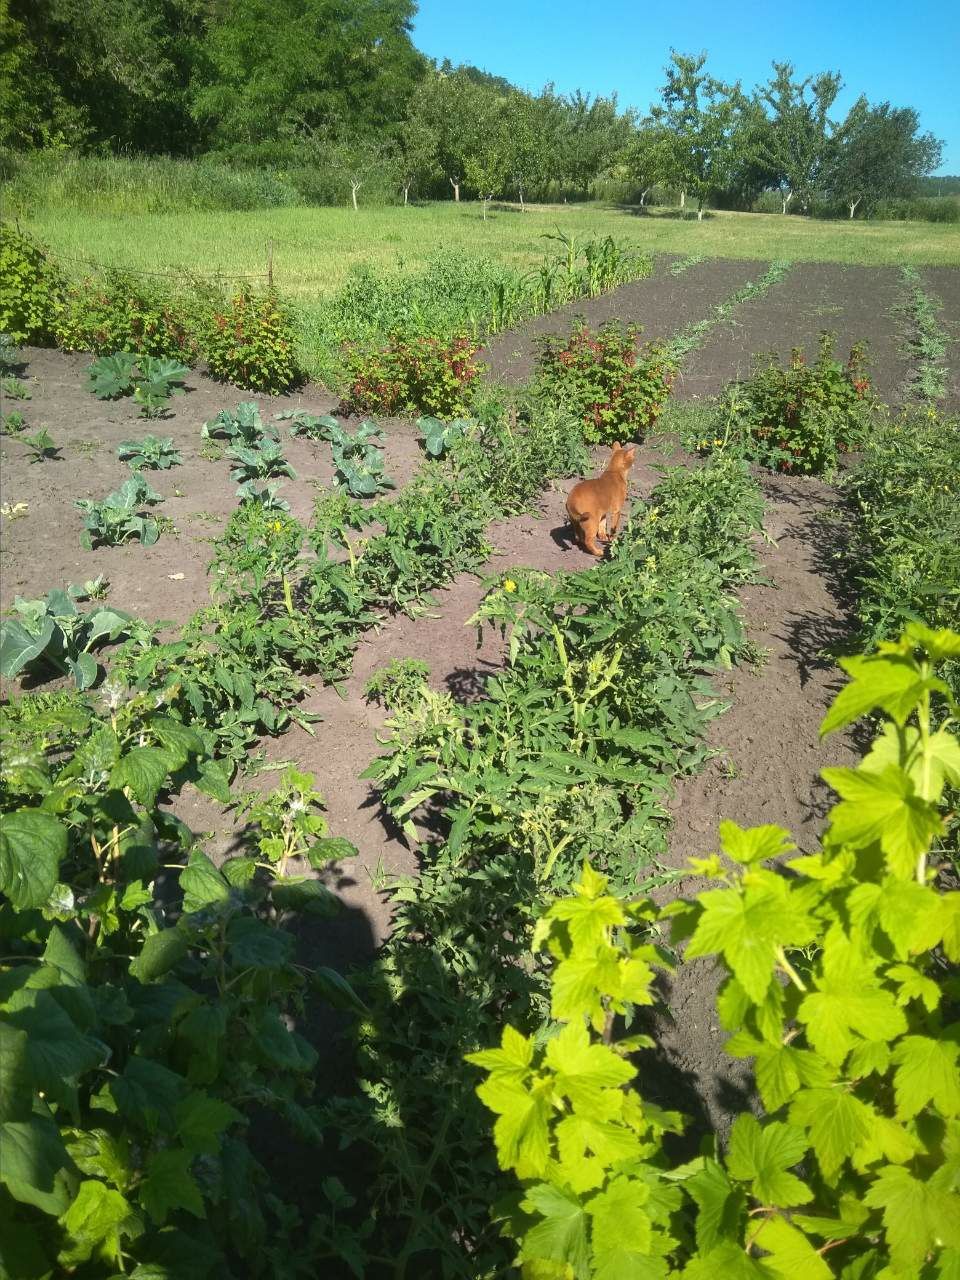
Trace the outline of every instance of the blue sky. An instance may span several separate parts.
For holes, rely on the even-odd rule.
[[[834,111],[842,112],[863,92],[872,103],[888,100],[895,106],[913,106],[920,114],[921,126],[945,142],[940,173],[960,173],[960,5],[954,0],[812,0],[790,3],[755,0],[676,0],[669,4],[644,5],[636,0],[485,0],[465,4],[460,0],[420,0],[413,33],[416,45],[432,58],[471,63],[533,91],[552,80],[561,93],[579,88],[592,93],[618,93],[621,104],[645,109],[657,95],[671,46],[685,53],[709,52],[708,68],[720,79],[741,79],[746,88],[768,79],[773,58],[791,61],[801,77],[822,70],[840,70],[846,84]]]

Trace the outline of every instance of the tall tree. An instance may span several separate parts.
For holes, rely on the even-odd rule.
[[[651,108],[651,115],[673,135],[679,177],[683,187],[697,198],[698,220],[702,220],[707,201],[722,189],[730,174],[735,158],[736,140],[742,117],[740,105],[743,97],[738,86],[728,87],[705,72],[706,53],[695,56],[683,55],[671,49],[671,62],[665,69],[666,81],[661,91],[662,103]]]
[[[642,208],[651,189],[656,185],[675,186],[682,176],[682,167],[678,159],[679,148],[676,135],[663,125],[649,119],[642,122],[624,154],[624,163],[627,173],[640,190]]]
[[[215,146],[259,143],[304,129],[340,141],[394,127],[403,116],[405,105],[426,65],[412,44],[409,35],[415,0],[327,0],[232,0],[231,4],[215,7],[193,83],[191,113],[208,130]]]
[[[867,213],[881,197],[913,194],[921,177],[938,166],[942,152],[942,143],[930,133],[919,133],[919,120],[916,111],[910,108],[892,108],[888,101],[872,107],[862,95],[854,104],[835,137],[832,157],[825,182],[827,193],[830,197],[845,204],[852,220],[861,205]]]
[[[833,127],[828,114],[842,86],[842,79],[838,73],[826,72],[797,82],[792,64],[774,62],[774,75],[767,84],[759,88],[753,100],[756,113],[745,132],[746,149],[780,192],[783,214],[787,214],[790,203],[796,198],[801,208],[808,209],[815,192],[822,187],[824,168],[830,153]]]
[[[36,144],[51,140],[147,151],[188,152],[198,139],[187,109],[187,84],[204,20],[204,0],[3,0],[0,9],[0,50],[13,38],[17,40],[18,79],[0,92],[21,99],[13,104],[14,129],[23,141]]]

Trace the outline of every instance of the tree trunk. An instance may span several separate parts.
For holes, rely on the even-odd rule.
[[[646,198],[649,193],[650,188],[645,188],[641,193],[640,207],[642,208],[645,206],[645,202]]]
[[[782,196],[782,214],[786,215],[788,211],[788,207],[793,197],[794,192],[790,191],[784,196]]]
[[[522,213],[524,209],[524,201],[523,186],[521,185],[518,187],[519,201]]]
[[[358,210],[357,194],[362,184],[361,182],[353,181],[351,183],[351,190],[352,202],[354,211]]]
[[[862,199],[862,197],[858,197],[856,201],[848,202],[850,220],[854,220],[855,211]]]
[[[686,194],[684,190],[680,190],[680,197],[679,206],[682,211],[685,207],[685,202]]]
[[[408,183],[403,186],[403,201],[405,208],[408,204],[408,196],[410,184]]]
[[[702,197],[698,197],[697,218],[698,222],[702,222],[704,214],[704,203]]]
[[[457,179],[450,177],[449,181],[453,189],[455,202],[460,203],[460,182],[458,177]]]

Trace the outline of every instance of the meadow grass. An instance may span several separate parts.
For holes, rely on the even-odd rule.
[[[638,250],[710,257],[831,261],[860,265],[960,265],[960,225],[915,222],[818,221],[795,216],[717,212],[698,224],[695,218],[680,219],[673,210],[637,211],[604,204],[529,206],[523,213],[511,206],[494,206],[484,221],[479,204],[444,202],[408,207],[289,207],[227,212],[196,211],[118,216],[56,208],[21,217],[21,224],[46,243],[74,273],[83,269],[77,258],[137,270],[237,274],[266,272],[268,242],[273,241],[274,280],[286,295],[305,301],[335,292],[353,264],[368,263],[375,269],[421,269],[440,249],[489,258],[520,267],[534,266],[550,246],[540,237],[557,230],[585,238],[610,234]]]

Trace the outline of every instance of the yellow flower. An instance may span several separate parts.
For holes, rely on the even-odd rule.
[[[280,520],[273,520],[271,527],[274,533],[279,533],[282,529],[282,524]]]
[[[715,438],[713,442],[715,447],[720,447],[723,442],[721,438]]]
[[[645,564],[648,569],[652,571],[656,569],[656,559],[653,555],[646,558]]]
[[[503,589],[507,592],[515,592],[517,589],[517,583],[511,579],[506,579],[503,585]]]
[[[648,522],[654,522],[658,519],[659,511],[659,507],[651,507],[647,514],[647,518]]]

